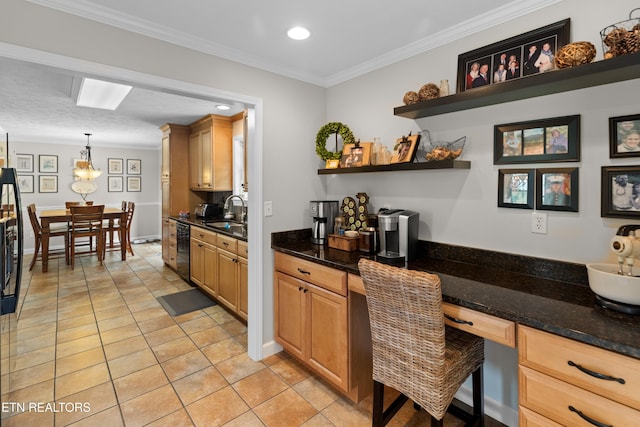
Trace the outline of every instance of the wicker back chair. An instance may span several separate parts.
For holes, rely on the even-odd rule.
[[[390,266],[366,259],[360,259],[358,266],[365,287],[371,330],[373,353],[373,373],[374,387],[373,426],[385,426],[407,400],[411,399],[416,407],[423,407],[431,416],[433,426],[442,426],[445,414],[459,388],[469,375],[473,374],[473,413],[468,419],[467,425],[483,425],[482,378],[482,368],[484,360],[484,342],[482,338],[457,329],[445,326],[442,305],[441,283],[437,275]],[[383,394],[385,384],[402,394],[385,410],[383,406]]]

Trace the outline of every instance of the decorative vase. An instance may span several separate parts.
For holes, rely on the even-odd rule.
[[[449,85],[448,80],[444,79],[446,80],[441,80],[440,85],[440,97],[447,96],[449,95]]]

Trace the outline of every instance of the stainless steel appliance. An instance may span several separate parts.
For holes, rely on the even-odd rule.
[[[338,201],[311,201],[310,204],[311,215],[313,218],[312,233],[311,242],[315,244],[328,244],[328,234],[333,231],[334,220],[338,211],[339,203]]]
[[[416,258],[417,254],[417,249],[419,226],[419,213],[407,210],[397,209],[383,211],[378,214],[379,236],[379,245],[380,249],[378,256],[389,259],[400,259],[404,258],[405,261],[410,261]]]
[[[177,272],[185,281],[190,282],[190,225],[182,222],[178,221],[176,225],[177,241]]]

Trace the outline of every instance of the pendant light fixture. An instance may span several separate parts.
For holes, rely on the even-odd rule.
[[[83,180],[87,181],[91,181],[99,177],[103,172],[99,169],[95,169],[92,162],[91,154],[91,150],[89,138],[92,135],[89,133],[84,133],[87,137],[87,145],[85,146],[85,150],[81,150],[81,160],[74,169],[74,175]]]

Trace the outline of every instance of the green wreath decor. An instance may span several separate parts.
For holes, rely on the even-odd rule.
[[[326,149],[327,138],[332,134],[336,134],[336,148],[337,146],[337,139],[339,134],[343,140],[343,145],[351,144],[355,144],[354,136],[348,127],[342,123],[338,122],[330,122],[325,125],[318,131],[316,139],[316,152],[322,160],[340,160],[342,153],[340,152],[331,152]]]

